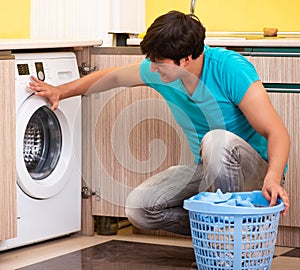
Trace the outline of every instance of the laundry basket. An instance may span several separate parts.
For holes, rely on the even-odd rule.
[[[276,206],[269,207],[269,202],[265,199],[260,191],[247,192],[225,193],[227,200],[211,201],[207,201],[211,192],[203,192],[184,201],[184,208],[189,211],[190,222],[194,251],[196,258],[197,265],[199,270],[215,270],[230,269],[235,270],[266,269],[270,269],[274,251],[280,213],[284,208],[283,202],[279,199]],[[230,205],[237,197],[251,204],[242,206]]]

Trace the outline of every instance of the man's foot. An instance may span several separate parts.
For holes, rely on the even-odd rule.
[[[191,269],[197,269],[198,267],[197,268],[197,263],[195,262],[194,261],[191,265]]]

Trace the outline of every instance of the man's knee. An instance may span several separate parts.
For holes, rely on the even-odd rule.
[[[138,189],[134,189],[129,195],[126,201],[125,210],[125,212],[126,216],[131,223],[135,226],[139,228],[145,228],[147,223],[145,216],[144,205],[142,198],[143,198],[143,194],[140,194],[139,190]]]
[[[129,195],[126,201],[125,212],[128,219],[133,225],[139,228],[150,229],[157,229],[157,221],[159,221],[161,217],[162,212],[161,206],[156,200],[154,195],[138,187],[132,191]]]
[[[126,216],[131,223],[138,228],[144,228],[144,222],[142,220],[143,215],[142,214],[142,209],[138,208],[134,208],[126,206],[125,209]]]
[[[222,160],[224,155],[226,155],[226,149],[231,148],[230,146],[240,139],[239,137],[231,132],[224,130],[220,129],[216,129],[210,131],[206,133],[202,140],[200,148],[200,151],[201,157],[204,162],[208,162],[208,160],[211,162],[218,159],[218,158]]]
[[[225,130],[219,129],[215,129],[207,133],[203,138],[201,145],[200,152],[202,160],[203,168],[205,172],[205,182],[210,186],[212,190],[215,190],[214,186],[216,179],[223,179],[227,173],[224,166],[224,162],[228,153],[227,149],[232,147],[228,147],[232,144],[233,140],[236,136],[232,133]]]
[[[203,164],[205,165],[213,163],[214,164],[216,160],[217,160],[224,148],[225,140],[225,134],[224,130],[218,130],[213,130],[206,133],[202,140],[200,147],[200,153],[202,160]]]

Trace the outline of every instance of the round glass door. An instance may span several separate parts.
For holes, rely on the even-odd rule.
[[[32,115],[26,127],[23,142],[23,156],[26,168],[33,180],[42,180],[49,176],[55,168],[61,155],[62,143],[62,131],[58,120],[55,114],[46,106],[42,106]]]
[[[24,101],[17,111],[16,140],[16,160],[17,182],[22,191],[32,198],[45,199],[52,197],[59,193],[70,179],[75,161],[73,157],[73,136],[70,129],[70,115],[67,106],[62,106],[56,110],[52,111],[46,101],[37,96],[33,95]]]

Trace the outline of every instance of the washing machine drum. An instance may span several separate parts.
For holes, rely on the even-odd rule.
[[[33,114],[28,123],[25,131],[23,143],[23,155],[25,164],[28,171],[31,177],[35,180],[42,180],[49,176],[55,168],[59,159],[61,152],[62,138],[61,129],[57,117],[48,107],[44,106],[40,108]]]

